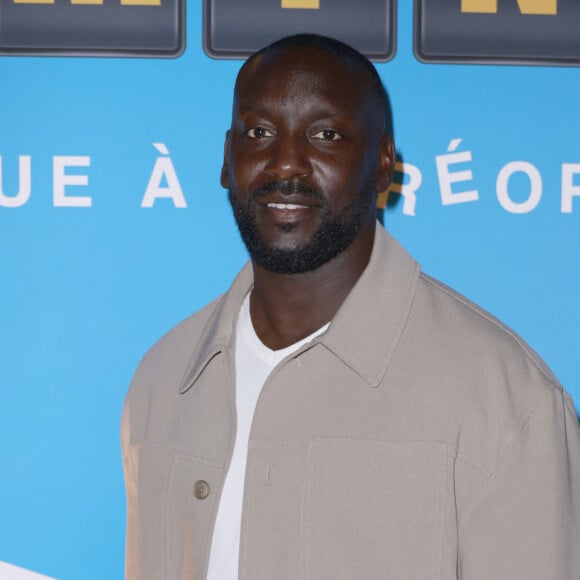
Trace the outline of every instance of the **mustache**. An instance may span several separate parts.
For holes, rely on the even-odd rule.
[[[298,180],[281,180],[279,181],[272,181],[256,189],[252,193],[252,198],[256,199],[272,192],[276,191],[285,194],[294,194],[299,193],[312,198],[313,199],[320,202],[324,201],[324,198],[321,193],[315,190]]]

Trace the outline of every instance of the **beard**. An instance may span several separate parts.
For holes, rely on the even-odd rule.
[[[251,193],[247,203],[241,203],[230,188],[228,194],[236,222],[243,241],[253,261],[271,272],[285,274],[299,274],[315,270],[335,257],[347,248],[354,240],[361,227],[363,214],[373,196],[366,193],[366,189],[360,192],[351,204],[347,205],[338,213],[332,214],[327,201],[321,194],[298,182],[281,181],[271,183]],[[279,191],[283,193],[299,193],[312,197],[320,207],[320,225],[311,238],[301,246],[290,248],[278,248],[269,246],[258,231],[256,220],[257,198],[272,191]],[[293,228],[289,225],[288,232]]]

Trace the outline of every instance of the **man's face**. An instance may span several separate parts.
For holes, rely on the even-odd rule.
[[[393,162],[392,141],[384,135],[382,114],[368,87],[369,81],[360,70],[325,53],[313,49],[297,48],[258,59],[239,78],[234,104],[232,126],[226,142],[221,184],[229,190],[229,196],[241,234],[253,260],[268,270],[281,273],[301,273],[316,269],[343,251],[359,236],[374,231],[376,190],[387,185]]]

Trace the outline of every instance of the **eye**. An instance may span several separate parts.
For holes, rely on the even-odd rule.
[[[273,136],[273,133],[263,127],[258,126],[250,128],[246,131],[246,135],[251,139],[260,139]]]
[[[313,135],[313,138],[328,141],[334,141],[341,140],[343,137],[336,131],[332,129],[326,129],[319,131]]]

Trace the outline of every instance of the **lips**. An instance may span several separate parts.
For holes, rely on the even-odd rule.
[[[280,227],[285,231],[290,226],[294,227],[306,220],[308,223],[318,212],[320,205],[318,201],[313,199],[306,195],[285,195],[277,193],[271,193],[258,200],[258,207],[262,208],[260,212],[267,221]]]
[[[269,208],[284,210],[290,210],[307,209],[312,206],[292,203],[278,203],[273,202],[265,204]]]
[[[282,191],[275,191],[259,196],[257,200],[259,204],[271,209],[276,209],[293,210],[314,208],[322,206],[321,202],[315,194],[293,193],[289,194]]]
[[[285,229],[291,224],[296,225],[304,220],[310,220],[324,204],[324,199],[321,194],[299,181],[279,181],[269,183],[254,191],[252,197],[269,221]]]

